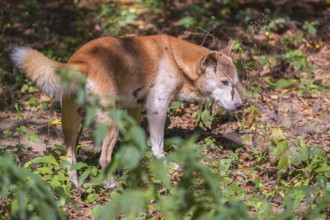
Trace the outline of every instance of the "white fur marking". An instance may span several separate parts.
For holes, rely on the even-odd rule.
[[[176,71],[169,62],[167,57],[163,57],[159,63],[157,76],[155,80],[155,84],[153,88],[149,92],[146,103],[146,106],[148,118],[150,130],[150,135],[152,150],[155,157],[158,158],[164,157],[164,128],[166,117],[166,112],[169,104],[173,97],[179,82],[177,81]]]
[[[91,92],[92,92],[94,88],[94,84],[89,80],[87,79],[85,87],[86,91]]]

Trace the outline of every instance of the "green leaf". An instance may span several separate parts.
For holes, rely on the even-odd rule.
[[[32,164],[44,163],[48,164],[57,165],[57,163],[56,159],[52,156],[42,156],[44,157],[39,157],[35,158],[32,160],[31,161]]]
[[[293,165],[298,166],[304,161],[307,161],[308,157],[309,154],[308,149],[307,147],[300,147],[300,148],[291,154],[291,156],[290,161]]]
[[[297,70],[301,69],[303,65],[302,66],[303,62],[304,61],[299,60],[295,60],[294,62],[293,60],[293,65],[296,70]],[[287,85],[286,87],[288,87]]]
[[[280,158],[282,155],[286,153],[289,148],[288,145],[287,141],[283,141],[279,143],[278,144],[275,149],[274,152],[275,152],[274,155],[276,158]]]
[[[15,132],[13,132],[9,130],[5,130],[4,132],[3,130],[3,135],[6,137],[12,137],[14,133]]]
[[[279,142],[285,139],[285,136],[283,131],[279,128],[275,128],[272,130],[271,137],[270,135],[271,140],[277,144]]]
[[[139,191],[132,191],[128,190],[123,192],[123,194],[118,196],[114,198],[103,207],[100,213],[97,218],[98,220],[102,220],[117,219],[116,216],[117,218],[122,211],[125,215],[125,219],[136,219],[138,213],[142,210],[145,205],[145,196],[143,192]]]
[[[74,165],[72,165],[71,169],[74,170],[80,170],[82,168],[87,167],[89,166],[85,163],[81,162],[79,162],[75,163]]]
[[[28,90],[29,86],[26,84],[25,84],[21,87],[21,91],[19,92],[23,93],[26,93]]]
[[[91,212],[93,219],[97,219],[97,217],[98,217],[100,213],[103,208],[104,207],[100,205],[96,205],[92,210],[92,214]]]
[[[185,27],[185,28],[189,28],[195,25],[196,25],[197,22],[196,19],[190,16],[186,16],[184,17],[179,20],[179,24]]]
[[[233,159],[224,159],[220,160],[220,165],[221,169],[220,171],[222,175],[226,175],[230,169],[231,166],[233,161],[231,160]]]
[[[139,148],[143,152],[145,150],[146,146],[146,136],[144,132],[141,127],[137,126],[133,126],[129,128],[127,135]]]
[[[20,135],[21,134],[26,133],[27,129],[27,127],[22,125],[23,126],[21,126],[17,128],[16,127],[17,133],[18,131]]]
[[[295,79],[281,79],[279,80],[273,84],[271,85],[276,88],[281,88],[288,87],[293,85],[298,81]],[[299,62],[299,67],[301,66]]]
[[[201,110],[199,109],[197,110],[194,112],[193,112],[192,116],[194,119],[198,119],[199,121],[198,117],[199,119]]]
[[[182,219],[180,215],[179,213],[178,215],[179,210],[178,212],[179,207],[180,209],[179,202],[174,196],[167,196],[169,197],[165,197],[160,200],[160,207],[163,214],[165,218],[166,219],[170,219],[177,220]]]
[[[39,102],[35,97],[31,97],[28,101],[30,107],[38,107],[39,106]]]
[[[107,125],[103,124],[99,124],[97,128],[96,129],[94,137],[95,139],[95,143],[98,147],[99,146],[101,145],[103,140],[109,129]]]
[[[179,108],[183,108],[183,102],[181,101],[173,101],[168,109],[168,111],[171,111]]]
[[[315,33],[316,35],[316,31],[317,32],[315,27],[311,25],[308,26],[308,31],[309,33],[314,35]]]
[[[22,211],[26,209],[26,202],[24,200],[24,194],[20,189],[17,193],[18,200],[20,212],[19,215],[20,213],[20,218],[23,219],[27,218],[26,217],[26,212]]]
[[[81,88],[78,88],[77,91],[77,97],[76,99],[77,103],[81,105],[82,103],[83,105],[86,99],[86,95],[85,91]]]
[[[88,127],[92,122],[94,118],[96,111],[96,107],[94,106],[88,106],[87,108],[85,120],[85,126]]]
[[[37,169],[37,173],[40,174],[44,174],[42,175],[48,174],[52,174],[53,172],[51,168],[49,167],[40,167]]]
[[[201,114],[201,120],[204,125],[208,128],[211,129],[212,127],[212,123],[213,117],[211,115],[210,111],[206,109],[207,110],[204,110]]]
[[[93,193],[91,194],[89,194],[86,199],[85,201],[88,203],[91,203],[95,201],[99,196],[99,194]]]
[[[32,134],[28,134],[28,140],[34,143],[37,143],[39,141],[39,137],[35,134],[31,133]]]
[[[48,102],[43,102],[42,101],[41,106],[43,110],[47,110],[49,107],[49,106]]]
[[[326,174],[330,175],[330,167],[328,166],[322,166],[324,167],[320,167],[316,169],[315,168],[315,172],[318,174]]]
[[[82,173],[79,175],[79,185],[82,185],[86,179],[87,179],[90,174],[91,173],[89,169],[86,170]]]
[[[62,187],[63,183],[61,182],[66,180],[65,179],[61,179],[63,178],[59,175],[56,175],[56,174],[52,176],[50,180],[50,181],[52,188]]]
[[[175,145],[175,147],[177,147],[183,144],[184,142],[184,140],[180,137],[172,137],[170,138],[166,138],[165,141],[165,145],[169,145],[171,146]]]
[[[131,170],[137,167],[142,156],[140,152],[136,147],[128,145],[122,145],[120,149],[118,153],[117,153],[120,159],[119,158],[120,163],[128,169]]]
[[[115,110],[111,112],[111,117],[114,121],[116,124],[118,128],[121,132],[125,132],[125,128],[127,123],[125,121],[123,118],[124,112],[120,110]]]
[[[313,34],[311,35],[315,35],[317,32],[316,27],[315,29],[315,25],[319,25],[319,22],[317,21],[311,22],[305,21],[304,25],[303,26],[304,29],[308,31],[308,33]]]
[[[171,182],[170,181],[170,177],[167,169],[165,165],[163,160],[158,159],[153,161],[152,161],[151,165],[150,163],[151,170],[155,177],[163,183],[166,187],[170,187]]]
[[[288,168],[289,162],[288,156],[284,155],[282,155],[279,159],[278,164],[278,168],[281,170],[286,170]]]

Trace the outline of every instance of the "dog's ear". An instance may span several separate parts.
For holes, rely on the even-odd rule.
[[[226,56],[230,56],[232,48],[235,42],[234,40],[231,40],[228,44],[222,51]]]
[[[208,53],[201,58],[199,62],[198,67],[200,73],[204,72],[207,66],[212,65],[217,65],[217,52],[213,51],[212,51]]]

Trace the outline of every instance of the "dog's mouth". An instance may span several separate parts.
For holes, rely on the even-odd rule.
[[[228,103],[224,103],[218,100],[216,100],[217,104],[224,109],[230,112],[234,112],[242,108],[243,106],[242,102]]]
[[[219,106],[228,111],[233,112],[238,110],[243,107],[242,101],[237,92],[234,89],[234,92],[230,91],[225,91],[217,89],[215,89],[212,93],[211,97]]]

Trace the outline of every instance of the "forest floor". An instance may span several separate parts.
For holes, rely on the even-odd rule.
[[[185,104],[183,108],[176,109],[175,113],[170,114],[171,123],[166,130],[166,137],[177,136],[188,137],[194,134],[199,134],[199,140],[202,144],[207,136],[216,139],[216,144],[225,147],[204,151],[206,157],[216,160],[236,148],[235,144],[239,143],[239,160],[247,169],[256,165],[256,158],[251,156],[253,147],[262,145],[263,150],[269,147],[266,140],[269,133],[263,132],[262,127],[267,122],[268,129],[282,126],[286,136],[291,138],[298,137],[303,137],[307,145],[314,146],[322,146],[330,157],[330,93],[321,93],[297,95],[298,89],[295,85],[288,89],[274,89],[255,100],[259,105],[263,106],[265,111],[250,121],[244,118],[253,114],[248,107],[235,114],[222,112],[215,117],[212,130],[196,127],[196,120],[192,115],[199,108],[196,103]],[[2,146],[14,146],[21,145],[26,147],[19,154],[21,165],[38,156],[42,156],[44,151],[57,145],[63,145],[60,121],[61,112],[50,109],[44,110],[40,107],[31,107],[28,102],[31,96],[36,97],[40,103],[48,97],[40,93],[34,93],[30,95],[25,95],[16,102],[24,106],[24,111],[20,113],[13,109],[1,112],[0,129],[0,138]],[[76,208],[70,208],[71,217],[79,219],[83,216],[90,216],[91,211],[95,204],[89,204],[81,200],[81,191],[71,195],[78,203]],[[276,168],[270,163],[264,163],[260,168],[260,177],[270,188],[275,187],[276,174],[271,170]],[[317,53],[310,54],[308,58],[310,62],[319,63],[326,67],[330,66],[330,60],[329,45],[322,45],[322,49]],[[83,132],[80,143],[83,151],[100,152],[99,148],[95,147],[90,129],[85,129],[88,131]],[[4,137],[4,131],[14,131],[22,125],[29,128],[27,132],[20,134],[19,138],[15,137]],[[323,73],[329,73],[329,69],[323,69],[319,68],[315,78],[329,85],[329,78],[323,77]],[[273,202],[275,207],[280,207],[281,199],[274,197]],[[28,139],[31,133],[38,135],[38,140],[34,142]],[[255,187],[246,185],[242,187],[248,192],[253,192]],[[243,140],[243,134],[248,134],[248,139]],[[96,153],[94,158],[96,163],[98,157]],[[252,125],[261,127],[253,129]],[[239,173],[235,178],[239,178]]]
[[[261,153],[268,152],[274,141],[274,136],[279,135],[281,140],[289,140],[289,147],[295,147],[296,140],[301,140],[308,146],[321,146],[330,158],[330,45],[328,27],[322,30],[322,25],[328,26],[330,10],[318,8],[318,12],[311,12],[320,25],[316,26],[318,35],[306,34],[306,30],[302,30],[302,19],[290,14],[291,20],[283,22],[284,28],[251,35],[240,23],[224,25],[213,35],[217,37],[225,33],[229,33],[225,38],[215,42],[208,38],[206,45],[212,48],[223,47],[228,39],[238,37],[246,47],[258,48],[258,52],[236,50],[233,54],[234,59],[239,63],[256,62],[264,57],[269,60],[262,65],[246,66],[239,69],[243,84],[248,87],[257,106],[252,108],[251,103],[245,103],[245,108],[235,113],[228,113],[213,105],[209,111],[213,112],[212,130],[203,125],[196,126],[197,118],[193,115],[200,107],[197,102],[184,103],[169,112],[170,123],[166,130],[165,138],[176,136],[189,137],[195,134],[199,135],[198,142],[204,146],[208,146],[208,139],[218,147],[205,147],[203,154],[212,161],[217,161],[221,158],[228,158],[231,153],[237,153],[237,161],[231,165],[231,172],[226,174],[249,194],[254,194],[258,186],[246,180],[258,178],[268,189],[276,188],[278,167],[272,159],[261,163],[256,156],[256,147]],[[63,145],[61,129],[61,114],[57,103],[52,102],[49,97],[33,89],[29,92],[23,91],[22,86],[12,82],[12,78],[7,76],[1,81],[0,100],[0,145],[5,153],[17,152],[21,165],[30,160],[42,155],[54,146]],[[66,206],[71,219],[90,219],[91,213],[96,204],[104,204],[111,193],[109,190],[102,190],[97,200],[90,203],[86,202],[84,192],[77,190],[73,190],[70,196],[77,204]],[[161,26],[155,31],[155,26],[148,23],[143,16],[136,18],[136,26],[140,25],[141,29],[133,34],[143,33],[152,30],[159,33],[164,32],[174,26],[174,34],[190,41],[201,43],[204,37],[194,37],[193,33],[188,33],[175,26],[175,22],[163,20],[173,15],[164,13],[165,18],[160,19]],[[50,39],[51,42],[32,42],[33,37],[30,32],[37,31],[23,23],[14,25],[11,29],[6,31],[6,40],[11,46],[19,42],[27,43],[38,48],[42,48],[54,43],[54,39]],[[298,48],[303,51],[309,67],[314,67],[309,71],[295,68],[291,60],[280,61],[272,55],[280,53],[291,47]],[[84,157],[86,151],[96,152],[93,156],[93,164],[97,166],[99,148],[95,147],[91,128],[86,128],[80,139],[80,156],[86,161]],[[278,193],[269,199],[275,210],[281,211],[283,197]],[[8,72],[14,72],[11,64],[6,63],[8,56],[2,59],[4,69]],[[304,34],[300,42],[285,43],[290,40],[295,41],[297,33]],[[260,6],[247,1],[246,5],[258,11]],[[90,25],[97,30],[89,38],[100,35],[97,24]],[[313,10],[312,6],[302,4],[306,11]],[[256,169],[257,166],[259,173],[249,173],[244,171]],[[11,48],[1,46],[4,52],[8,54]],[[25,29],[26,33],[22,36],[16,34]],[[149,214],[154,217],[160,217],[158,212]],[[32,85],[24,81],[28,91]],[[24,146],[19,151],[15,150],[16,146]],[[276,129],[280,129],[280,134],[273,134]],[[132,32],[128,27],[124,35]],[[44,107],[41,103],[46,103],[49,107]],[[53,6],[49,6],[49,10],[54,10]],[[24,125],[27,129],[19,130]],[[61,45],[60,39],[55,43]],[[64,49],[70,45],[62,45]],[[285,80],[281,86],[281,79]]]

